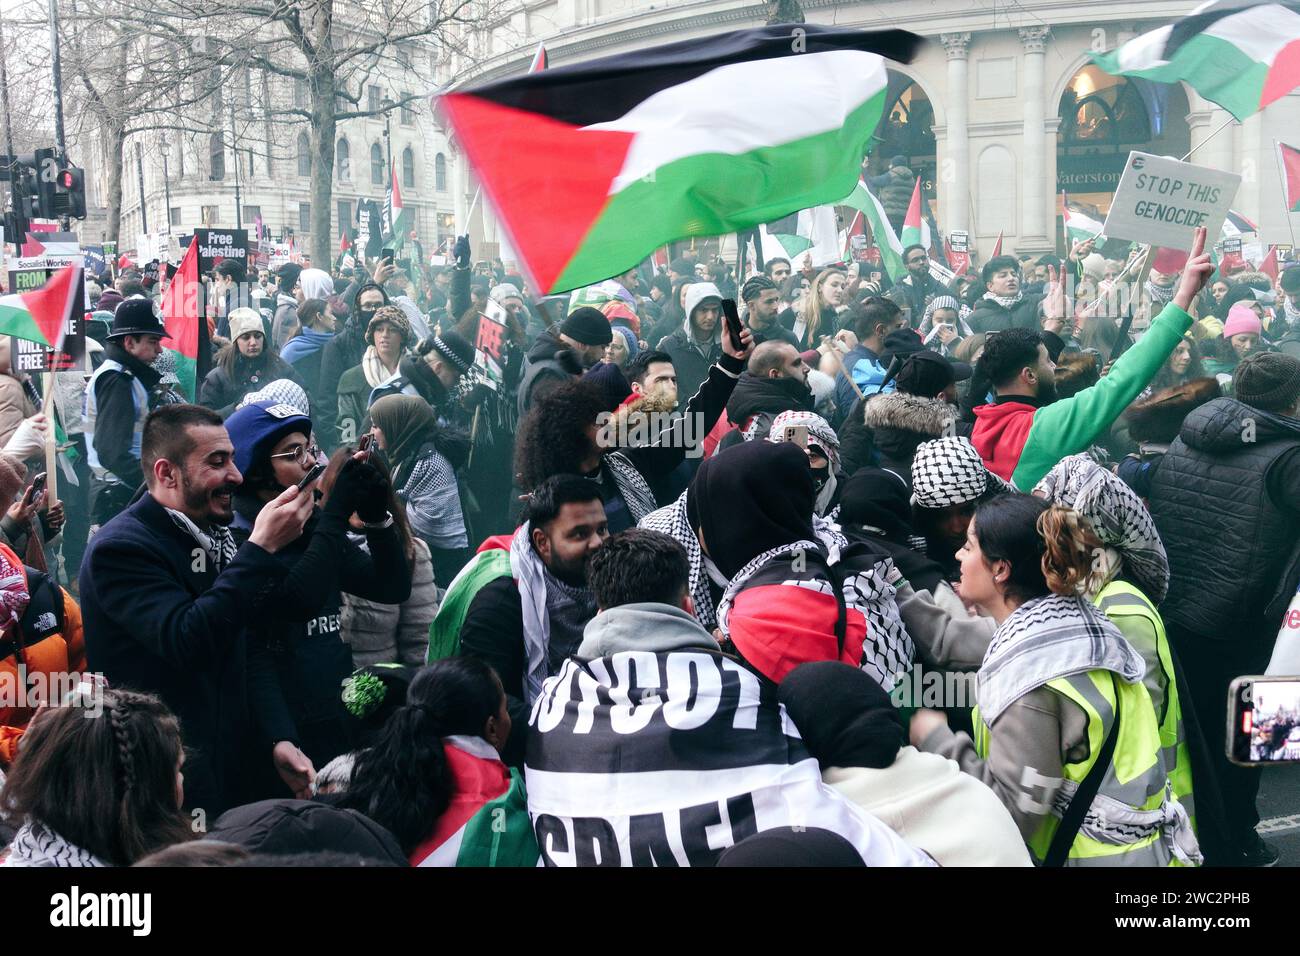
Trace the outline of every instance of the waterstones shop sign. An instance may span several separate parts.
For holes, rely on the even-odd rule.
[[[1057,192],[1114,192],[1120,180],[1127,157],[1127,153],[1117,154],[1057,155]]]

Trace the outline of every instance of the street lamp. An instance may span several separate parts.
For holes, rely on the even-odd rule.
[[[381,102],[381,106],[384,114],[384,135],[386,150],[386,156],[388,171],[387,175],[391,177],[393,168],[391,151],[392,152],[390,132],[391,114],[391,110],[396,104],[389,96],[385,96]],[[391,188],[391,181],[389,185]]]
[[[168,159],[170,154],[171,144],[163,132],[158,148],[163,160],[164,183],[167,220],[169,237],[173,226],[170,199],[169,178]]]

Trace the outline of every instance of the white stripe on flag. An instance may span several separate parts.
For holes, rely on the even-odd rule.
[[[457,865],[460,849],[466,830],[467,823],[461,827],[442,844],[422,860],[417,866],[421,867],[453,867]]]
[[[709,153],[739,155],[757,148],[782,145],[840,128],[848,115],[886,87],[887,80],[881,56],[850,49],[724,65],[695,78],[657,92],[619,118],[585,128],[597,130],[618,130],[636,133],[623,168],[610,187],[611,195],[679,158]]]

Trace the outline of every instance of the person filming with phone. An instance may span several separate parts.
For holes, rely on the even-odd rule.
[[[340,624],[341,591],[384,604],[400,604],[410,595],[411,571],[401,537],[390,512],[388,475],[361,451],[337,473],[326,507],[313,509],[299,537],[273,556],[284,572],[283,578],[270,578],[243,594],[253,613],[249,654],[249,697],[259,746],[246,748],[252,765],[248,768],[249,800],[283,796],[285,787],[301,798],[309,795],[315,769],[352,748],[352,722],[340,696],[340,684],[353,670],[350,648],[342,640]],[[233,501],[235,541],[247,540],[264,508],[292,487],[313,497],[326,463],[313,437],[311,419],[292,405],[264,400],[242,407],[227,420],[235,464],[244,477]],[[348,540],[349,518],[355,513],[361,519],[370,554]]]

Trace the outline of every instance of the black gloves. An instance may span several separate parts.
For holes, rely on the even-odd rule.
[[[471,252],[469,238],[468,234],[457,237],[454,246],[454,256],[457,268],[464,269],[470,268],[471,264]]]
[[[382,521],[388,513],[389,485],[382,473],[371,464],[350,459],[341,468],[330,493],[326,508],[327,512],[349,516],[355,513],[365,522],[372,523]]]

